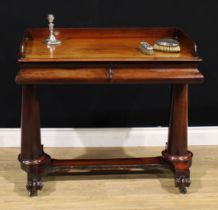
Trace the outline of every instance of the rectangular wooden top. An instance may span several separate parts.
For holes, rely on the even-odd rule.
[[[47,28],[37,28],[35,29],[28,29],[25,34],[24,38],[21,45],[20,57],[18,61],[21,63],[26,62],[100,62],[125,62],[164,61],[178,61],[197,62],[201,60],[197,55],[195,43],[183,32],[181,30],[173,28],[80,28],[59,28],[55,29],[55,36],[63,42],[58,46],[48,47],[43,41],[48,38],[49,32]],[[171,53],[155,52],[154,55],[146,55],[141,53],[138,49],[139,44],[141,41],[145,41],[153,45],[157,39],[164,38],[167,37],[177,38],[180,43],[182,49],[180,53]]]

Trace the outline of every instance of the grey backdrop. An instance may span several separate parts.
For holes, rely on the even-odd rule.
[[[217,41],[218,33],[218,2],[214,1],[201,1],[193,0],[189,1],[161,0],[74,0],[30,1],[22,0],[18,1],[10,0],[1,0],[0,5],[0,10],[1,28],[0,39],[1,43],[0,60],[1,73],[0,80],[0,94],[1,98],[0,109],[0,127],[18,127],[20,123],[20,87],[14,83],[14,78],[18,69],[16,62],[19,44],[24,30],[28,27],[47,27],[46,19],[47,13],[54,13],[56,16],[56,26],[61,27],[126,27],[137,26],[141,27],[148,26],[172,26],[181,27],[197,42],[199,54],[205,60],[199,67],[201,71],[206,77],[205,83],[201,85],[194,85],[190,87],[190,125],[196,126],[201,125],[218,125],[218,99],[217,95],[218,85],[218,71],[216,66],[218,47]],[[44,86],[40,88],[42,123],[42,127],[114,127],[137,126],[162,126],[167,125],[168,120],[169,98],[169,86],[152,86],[104,85],[82,86],[78,85],[76,86]]]

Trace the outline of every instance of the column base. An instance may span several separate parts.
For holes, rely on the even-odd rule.
[[[37,194],[38,190],[41,190],[43,187],[43,183],[41,178],[43,174],[45,174],[49,168],[51,164],[51,160],[50,156],[45,153],[43,153],[43,155],[37,159],[30,160],[24,159],[22,158],[21,153],[18,157],[19,162],[20,161],[22,169],[27,172],[27,181],[26,188],[28,191],[30,196],[38,195]]]
[[[191,184],[190,176],[190,172],[189,168],[191,167],[193,154],[191,153],[193,152],[188,151],[186,155],[181,156],[177,156],[171,155],[166,151],[168,150],[164,150],[162,153],[163,159],[169,163],[170,163],[171,166],[174,173],[175,179],[175,186],[179,188],[182,193],[186,193],[187,191],[186,187],[189,187]]]

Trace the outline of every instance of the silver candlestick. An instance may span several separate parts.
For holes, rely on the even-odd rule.
[[[61,41],[56,39],[55,35],[54,34],[54,23],[53,23],[55,18],[53,14],[49,14],[48,17],[49,26],[48,24],[49,28],[50,34],[48,38],[48,39],[45,40],[45,43],[48,45],[56,45],[61,44]]]

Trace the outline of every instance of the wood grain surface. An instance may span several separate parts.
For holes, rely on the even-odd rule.
[[[74,62],[89,61],[155,61],[200,61],[200,60],[195,51],[195,46],[193,41],[181,31],[179,29],[171,28],[88,28],[84,29],[68,28],[60,28],[55,30],[56,37],[62,41],[61,45],[49,47],[43,41],[48,38],[49,32],[47,28],[39,28],[37,29],[29,29],[25,34],[21,49],[19,62],[31,62],[70,61]],[[180,53],[175,53],[157,52],[153,55],[145,55],[138,50],[139,42],[145,41],[153,45],[157,39],[163,38],[168,37],[177,38],[180,43],[182,49]]]
[[[24,69],[19,71],[16,77],[16,83],[21,84],[56,84],[71,83],[69,84],[78,83],[133,83],[137,84],[158,83],[199,83],[203,81],[203,75],[196,69],[188,68],[190,69],[175,69],[171,68],[167,69],[154,69],[138,68],[132,69],[128,68],[123,69],[119,68],[114,69],[98,68],[80,68],[82,69],[76,68],[69,69],[63,68],[55,68],[51,69],[45,68],[30,68]]]

